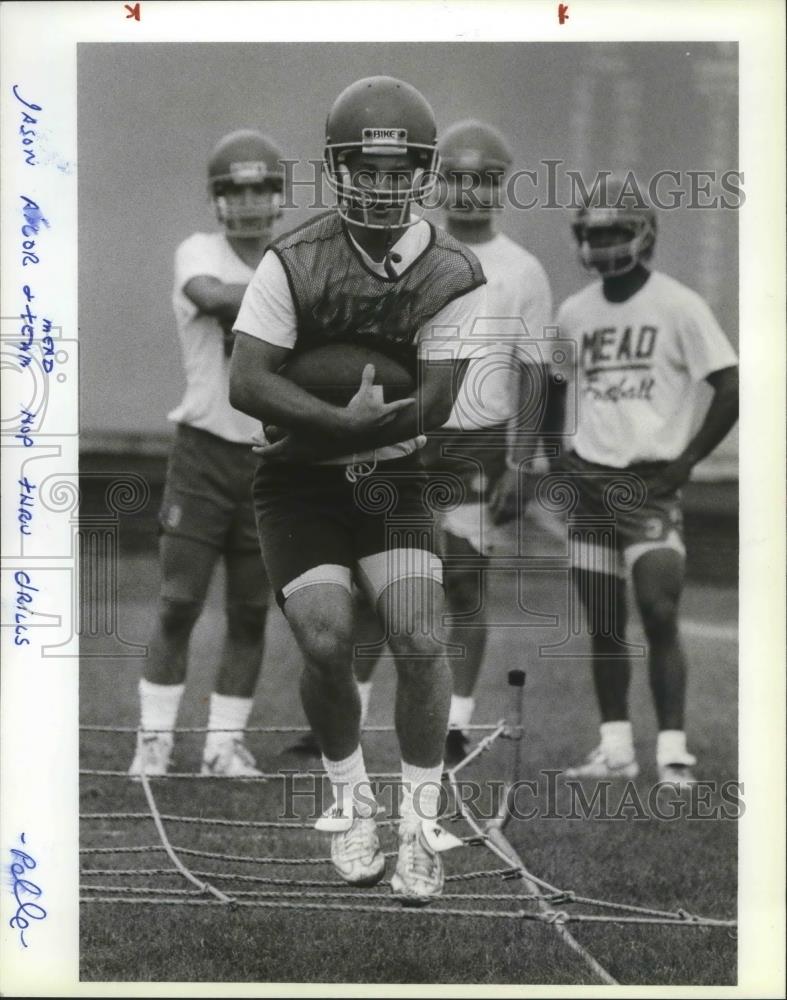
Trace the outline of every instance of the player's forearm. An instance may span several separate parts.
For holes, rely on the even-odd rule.
[[[272,424],[286,428],[306,438],[332,438],[341,434],[344,428],[342,408],[336,407],[319,399],[290,381],[272,372],[262,370],[252,371],[248,369],[233,367],[230,382],[230,402],[233,407],[266,424]]]
[[[738,420],[738,392],[737,379],[716,389],[713,399],[702,424],[681,455],[680,461],[692,467],[712,452],[726,436]]]
[[[210,309],[204,310],[218,319],[222,323],[232,324],[237,317],[244,294],[247,286],[240,284],[224,284],[210,305]]]

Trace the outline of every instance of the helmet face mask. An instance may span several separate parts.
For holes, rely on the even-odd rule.
[[[209,193],[215,207],[217,218],[228,237],[239,239],[267,239],[276,220],[280,217],[284,179],[284,172],[280,162],[281,152],[271,140],[256,131],[243,130],[225,136],[216,146],[209,162]]]
[[[577,241],[580,262],[585,269],[598,272],[602,277],[616,277],[627,273],[652,256],[656,239],[656,217],[653,208],[638,199],[635,204],[630,203],[633,195],[619,179],[609,178],[602,204],[586,204],[579,208],[571,228]]]
[[[438,155],[436,141],[436,125],[431,107],[417,90],[404,82],[388,77],[373,77],[357,81],[340,94],[328,115],[323,168],[328,186],[337,195],[337,211],[346,221],[365,228],[383,230],[408,227],[419,221],[421,217],[411,215],[412,206],[422,204],[434,188],[437,178]]]

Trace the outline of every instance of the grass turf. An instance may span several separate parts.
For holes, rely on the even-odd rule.
[[[529,573],[517,606],[513,574],[499,573],[491,580],[495,618],[476,710],[477,721],[492,721],[509,714],[508,668],[527,668],[522,777],[538,783],[519,800],[523,808],[539,807],[537,817],[510,823],[506,833],[530,870],[555,885],[591,897],[725,918],[736,916],[736,823],[699,817],[660,821],[647,806],[655,777],[655,727],[643,660],[635,662],[630,703],[642,773],[624,806],[625,785],[609,787],[610,818],[570,818],[571,792],[561,781],[551,799],[548,772],[576,762],[596,743],[597,723],[583,637],[570,640],[564,660],[539,656],[539,643],[554,642],[555,631],[537,625],[539,614],[559,614],[567,589],[556,573]],[[81,976],[83,980],[277,982],[580,984],[594,981],[586,966],[545,926],[526,921],[431,916],[417,913],[376,914],[98,904],[81,907]],[[736,979],[736,944],[724,929],[570,924],[570,930],[620,982],[631,984],[730,984]],[[687,728],[702,778],[719,783],[737,776],[737,651],[727,634],[688,627],[686,641],[690,667]],[[281,783],[161,781],[153,786],[161,813],[272,820],[281,809]],[[269,617],[266,658],[250,725],[303,724],[296,686],[300,659],[281,615],[274,609]],[[139,659],[84,658],[79,692],[83,724],[136,725]],[[310,830],[271,831],[206,828],[167,824],[174,844],[223,853],[308,858],[327,854],[327,838]],[[192,641],[190,677],[178,724],[202,726],[221,639],[221,579],[217,579]],[[119,630],[126,641],[146,642],[157,584],[157,567],[152,552],[128,556],[120,566]],[[84,777],[81,784],[81,812],[147,811],[141,787],[121,779]],[[82,821],[82,846],[154,845],[158,842],[151,822]],[[723,626],[737,619],[734,590],[688,587],[684,602],[684,618]],[[125,770],[133,754],[132,735],[85,733],[82,742],[82,767]],[[248,740],[264,769],[301,768],[303,762],[286,752],[288,738],[256,735]],[[393,687],[392,665],[383,661],[377,670],[370,723],[390,723]],[[368,734],[364,745],[370,770],[396,771],[398,763],[393,736]],[[86,856],[82,867],[170,867],[163,854]],[[445,855],[448,873],[502,866],[484,847],[474,847]],[[300,878],[332,878],[327,868],[310,865],[272,871],[261,865],[224,863],[215,869]],[[466,774],[480,782],[505,777],[507,744],[483,756]],[[198,770],[201,737],[182,736],[176,745],[175,770]],[[451,883],[450,891],[521,892],[516,882]],[[185,887],[180,877],[153,876],[131,881],[140,886]],[[695,812],[708,815],[708,800],[694,801]],[[91,882],[117,885],[119,877],[99,876]],[[204,871],[211,862],[188,858],[190,865]]]

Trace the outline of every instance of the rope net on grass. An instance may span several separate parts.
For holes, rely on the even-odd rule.
[[[496,817],[486,823],[477,819],[465,801],[458,784],[461,772],[501,740],[512,740],[516,763],[522,726],[500,723],[468,727],[479,740],[460,763],[445,774],[454,810],[440,819],[459,838],[470,870],[450,872],[452,861],[448,860],[445,893],[426,908],[405,907],[385,879],[374,889],[350,889],[340,878],[315,877],[332,871],[331,860],[324,853],[325,835],[313,831],[314,819],[237,819],[161,811],[153,790],[170,788],[174,782],[208,782],[263,783],[286,779],[324,779],[323,770],[267,772],[258,777],[234,778],[180,771],[153,778],[144,774],[134,783],[126,771],[86,768],[79,771],[83,779],[118,779],[142,792],[147,810],[81,812],[83,842],[94,838],[97,825],[114,825],[113,835],[125,838],[123,843],[82,846],[80,903],[87,905],[218,907],[389,914],[415,919],[455,918],[530,921],[548,925],[586,962],[598,980],[611,985],[616,981],[570,934],[568,924],[660,925],[680,927],[736,929],[737,921],[702,916],[679,909],[672,911],[595,898],[557,887],[531,873],[503,834],[509,785],[504,788]],[[306,856],[288,856],[262,851],[239,853],[194,847],[180,841],[190,831],[206,839],[258,836],[264,833],[320,837]],[[148,864],[157,855],[169,861],[169,867],[103,867],[98,858],[141,856]],[[387,860],[396,856],[395,817],[377,820]],[[309,732],[302,727],[253,727],[246,732],[270,735]],[[149,828],[157,837],[144,844],[129,844],[129,830]],[[136,729],[84,725],[83,733],[136,733]],[[398,773],[379,772],[368,775],[373,782],[397,780]],[[175,729],[177,734],[205,734],[206,728]],[[392,727],[376,726],[367,731],[393,733]],[[518,764],[513,764],[511,776],[516,779]],[[461,852],[451,851],[450,860]]]

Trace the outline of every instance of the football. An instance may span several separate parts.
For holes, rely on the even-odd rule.
[[[280,369],[279,374],[323,400],[337,406],[345,406],[356,393],[360,385],[362,373],[366,364],[372,364],[375,369],[374,385],[382,387],[384,401],[389,402],[408,397],[414,391],[415,381],[405,367],[389,356],[364,345],[352,343],[335,343],[323,345],[296,354]]]

